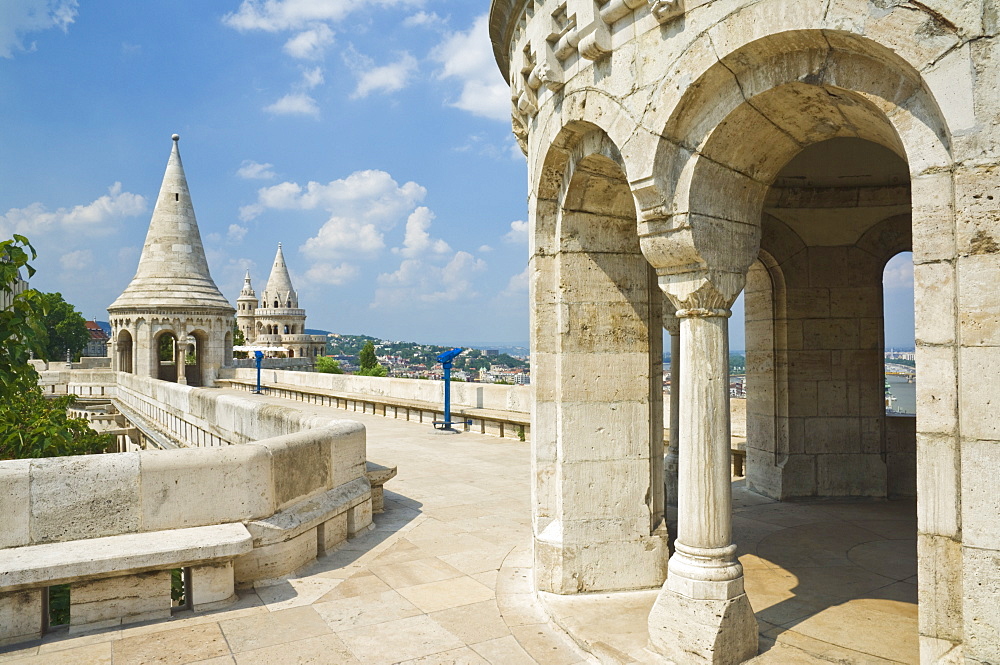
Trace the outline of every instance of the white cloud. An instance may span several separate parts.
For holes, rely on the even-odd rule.
[[[341,285],[350,282],[358,276],[359,272],[358,268],[351,264],[345,262],[338,265],[323,262],[315,264],[307,270],[305,276],[308,282],[331,285]]]
[[[317,102],[308,92],[324,82],[323,71],[319,66],[311,69],[303,70],[301,80],[293,86],[293,91],[263,109],[267,112],[278,115],[307,115],[318,118],[319,114],[319,108]]]
[[[484,14],[475,20],[474,24],[468,31],[449,34],[434,50],[431,57],[442,65],[437,77],[444,79],[456,79],[462,87],[459,98],[450,105],[483,117],[505,121],[510,119],[510,88],[504,80],[495,62],[488,30],[488,16]]]
[[[359,218],[381,224],[397,221],[426,196],[426,189],[412,181],[400,186],[389,173],[379,170],[365,170],[352,173],[348,177],[325,184],[310,180],[304,187],[297,183],[285,182],[258,190],[258,200],[256,204],[241,209],[241,216],[245,221],[256,217],[266,209],[285,210],[302,210],[323,209],[341,216]]]
[[[883,287],[886,289],[913,289],[914,285],[913,278],[913,265],[912,254],[908,252],[903,252],[890,259],[886,265],[883,274]]]
[[[14,233],[18,233],[29,236],[47,233],[51,231],[68,231],[98,234],[109,232],[111,223],[122,218],[139,215],[146,210],[146,199],[140,195],[122,191],[122,184],[117,182],[109,188],[109,193],[88,204],[50,211],[41,203],[33,203],[25,208],[13,208],[0,216],[0,236],[6,237]]]
[[[478,250],[479,253],[488,253],[493,251],[493,248],[489,245],[488,244],[484,244],[479,247]]]
[[[407,220],[403,248],[393,248],[393,251],[409,258],[418,257],[427,253],[444,254],[452,251],[448,243],[441,239],[432,239],[427,231],[435,215],[427,207],[421,206],[412,212]]]
[[[404,259],[395,272],[380,274],[377,279],[378,286],[371,307],[403,307],[410,308],[421,303],[430,305],[473,298],[479,295],[473,286],[472,275],[486,269],[486,262],[464,251],[458,251],[445,266],[437,266],[423,259],[411,258]]]
[[[236,173],[237,176],[244,179],[256,179],[267,180],[275,178],[276,174],[273,170],[273,164],[267,163],[258,163],[252,160],[244,160]]]
[[[69,252],[61,256],[59,260],[61,267],[67,271],[80,271],[86,269],[92,265],[93,261],[93,253],[89,250],[83,249]]]
[[[277,115],[306,115],[314,117],[319,117],[319,108],[314,98],[306,93],[290,93],[264,108],[264,111]]]
[[[500,295],[503,296],[518,296],[528,293],[529,279],[528,267],[526,266],[523,271],[515,275],[510,278],[507,285]]]
[[[350,67],[355,70],[358,80],[357,86],[351,95],[352,99],[364,98],[374,92],[391,93],[406,87],[416,70],[418,65],[417,61],[413,56],[406,52],[401,53],[397,61],[381,66],[375,66],[371,59],[352,50],[344,56]]]
[[[248,232],[248,228],[235,224],[230,224],[227,233],[227,239],[231,242],[237,243],[242,242]]]
[[[310,29],[300,32],[288,40],[283,47],[285,52],[291,56],[300,59],[317,60],[323,57],[326,47],[333,43],[334,39],[333,31],[323,22]]]
[[[503,237],[506,242],[518,244],[522,244],[527,243],[529,227],[527,221],[517,220],[510,223],[510,231]]]
[[[305,254],[311,258],[318,259],[330,256],[347,255],[375,255],[385,246],[383,233],[372,223],[367,223],[355,219],[333,216],[322,226],[316,236],[309,238],[300,249]]]
[[[423,0],[243,0],[237,10],[224,16],[222,20],[226,25],[241,31],[261,30],[271,32],[302,29],[318,22],[339,22],[353,12],[373,7],[418,6],[423,5]]]
[[[446,25],[446,20],[433,12],[420,11],[410,16],[403,20],[403,25],[407,27],[422,27],[435,28]]]
[[[66,32],[77,16],[78,0],[1,0],[0,5],[0,57],[12,58],[16,51],[33,51],[35,47],[34,42],[26,47],[22,41],[22,36],[30,33],[42,31],[56,27]]]

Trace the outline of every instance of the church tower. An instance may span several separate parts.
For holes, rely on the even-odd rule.
[[[108,309],[112,330],[112,342],[109,346],[114,370],[194,385],[212,385],[220,368],[232,359],[232,339],[235,311],[219,290],[211,277],[179,152],[179,136],[175,134],[171,151],[135,276],[125,290]]]
[[[293,287],[280,242],[278,246],[271,273],[261,296],[259,308],[255,312],[254,324],[256,331],[254,343],[263,346],[280,346],[286,349],[290,357],[314,357],[325,349],[325,337],[305,334],[306,313],[304,309],[300,309],[297,294]]]
[[[237,309],[236,316],[237,326],[244,336],[245,344],[252,344],[256,337],[255,324],[255,312],[259,304],[254,290],[251,283],[250,271],[248,269],[245,276],[244,284],[237,302]]]

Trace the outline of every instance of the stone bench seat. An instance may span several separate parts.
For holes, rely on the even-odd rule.
[[[26,546],[0,550],[0,593],[39,586],[48,586],[120,574],[189,566],[231,559],[252,549],[252,537],[243,524],[236,523],[113,536]]]
[[[387,467],[370,461],[366,461],[366,475],[371,486],[372,508],[372,513],[380,513],[384,512],[384,500],[383,487],[386,482],[397,475],[397,466]]]
[[[140,621],[168,618],[171,613],[171,569],[186,569],[185,582],[186,604],[196,610],[234,599],[234,559],[253,550],[252,536],[241,522],[217,525],[138,533],[0,549],[0,645],[40,638],[47,628],[47,593],[50,586],[70,583],[70,633]]]

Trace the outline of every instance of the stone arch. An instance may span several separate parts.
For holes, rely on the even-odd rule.
[[[200,327],[189,332],[185,341],[189,346],[187,353],[193,355],[195,361],[191,364],[185,363],[185,375],[188,385],[200,387],[205,385],[204,369],[209,352],[210,334]]]
[[[133,356],[135,347],[132,334],[126,329],[120,329],[114,346],[115,352],[115,370],[123,372],[130,373],[134,373],[134,360]]]
[[[561,593],[652,587],[663,583],[667,551],[663,507],[661,348],[662,344],[662,301],[652,270],[642,255],[636,230],[635,205],[618,148],[602,130],[582,121],[566,128],[551,148],[532,209],[531,296],[533,303],[533,362],[538,378],[532,433],[536,468],[533,516],[537,586],[542,590]],[[620,562],[615,566],[598,565],[611,559]]]
[[[178,372],[178,347],[181,339],[174,329],[169,327],[165,327],[158,330],[153,334],[149,352],[151,356],[152,378],[172,382],[178,382],[183,373]],[[169,350],[165,341],[168,337],[170,339]]]

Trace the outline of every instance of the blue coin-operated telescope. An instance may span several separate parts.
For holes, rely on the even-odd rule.
[[[256,388],[253,393],[259,394],[262,392],[261,387],[261,363],[264,356],[263,352],[255,349],[254,354],[256,369]]]
[[[452,426],[450,406],[450,392],[452,361],[465,350],[461,348],[453,348],[452,350],[442,353],[437,359],[442,365],[444,372],[444,421],[435,421],[433,424],[435,428],[443,430],[453,430]]]

